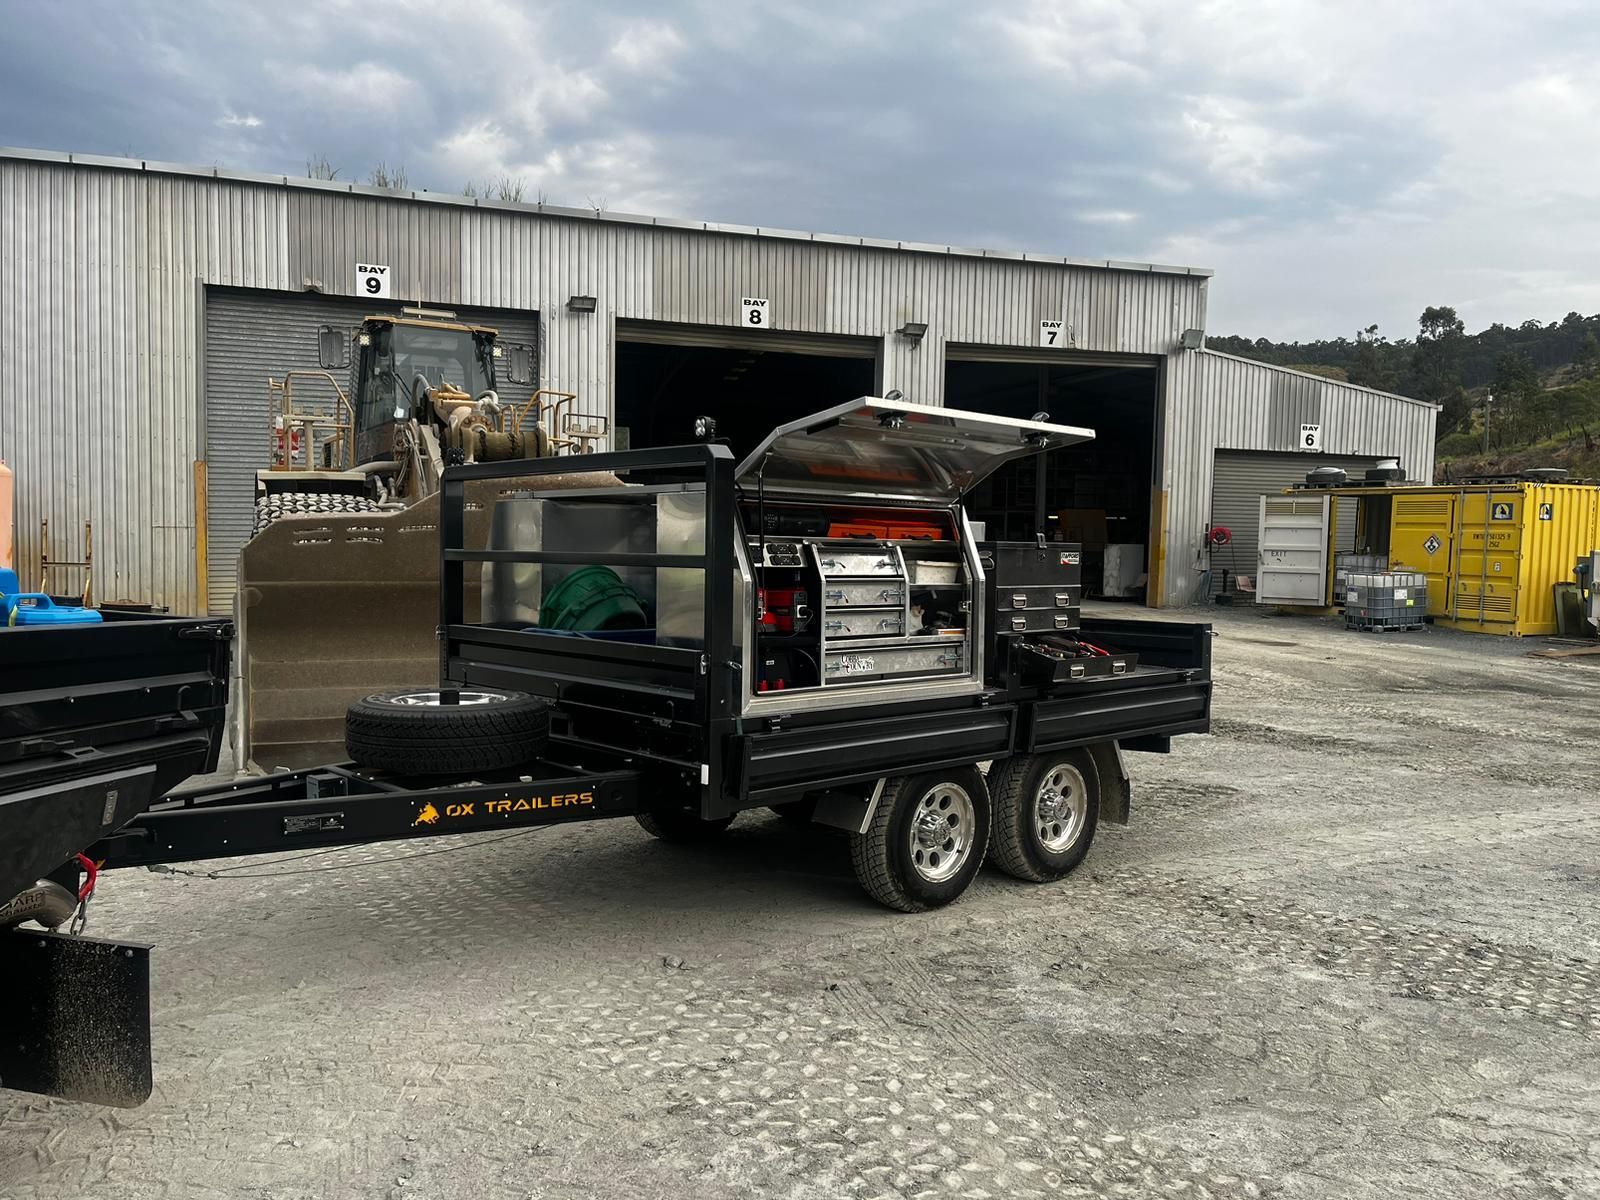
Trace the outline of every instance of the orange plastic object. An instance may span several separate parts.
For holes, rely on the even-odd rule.
[[[0,459],[0,568],[15,568],[14,557],[14,473],[4,462]]]

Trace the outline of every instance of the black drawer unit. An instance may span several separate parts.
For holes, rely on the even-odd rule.
[[[1075,632],[1081,625],[1081,552],[1078,544],[1023,542],[984,542],[978,547],[985,574],[986,640],[991,670],[1008,659],[999,640],[1006,635]]]

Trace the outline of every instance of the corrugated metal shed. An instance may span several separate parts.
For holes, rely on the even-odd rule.
[[[1322,425],[1322,452],[1308,456],[1308,467],[1322,461],[1385,456],[1398,456],[1411,478],[1432,478],[1436,405],[1207,350],[1176,353],[1168,364],[1162,485],[1168,493],[1166,603],[1180,603],[1185,589],[1194,586],[1188,567],[1197,557],[1211,509],[1213,472],[1216,450],[1298,451],[1297,436],[1302,422]]]
[[[207,285],[353,295],[355,262],[387,262],[402,298],[538,313],[543,384],[578,392],[580,411],[611,415],[616,321],[652,321],[735,327],[742,295],[770,299],[774,329],[879,340],[883,388],[932,405],[942,401],[946,344],[1034,347],[1041,318],[1065,320],[1074,350],[1165,359],[1169,559],[1204,527],[1213,447],[1268,435],[1316,402],[1326,408],[1329,449],[1341,438],[1371,441],[1363,420],[1411,439],[1383,446],[1421,467],[1424,426],[1431,437],[1432,409],[1355,388],[1289,382],[1274,400],[1272,368],[1176,348],[1183,329],[1204,329],[1208,271],[876,240],[496,202],[130,160],[0,149],[0,451],[18,471],[20,567],[37,569],[39,518],[48,515],[58,536],[94,518],[101,591],[197,611],[206,589],[195,577],[194,462],[203,455],[201,298]],[[565,311],[573,294],[598,298],[593,315]],[[908,320],[929,325],[920,342],[896,335]]]

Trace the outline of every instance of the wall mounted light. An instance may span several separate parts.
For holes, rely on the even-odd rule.
[[[928,327],[927,323],[921,322],[912,322],[908,321],[897,331],[900,335],[913,342],[920,342],[926,334]]]
[[[1183,331],[1180,337],[1180,347],[1185,350],[1198,350],[1203,346],[1204,330],[1191,328]]]
[[[593,296],[571,296],[566,305],[568,311],[572,313],[594,313],[597,309],[597,299]]]

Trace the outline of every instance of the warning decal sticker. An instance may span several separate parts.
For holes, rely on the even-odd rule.
[[[1430,535],[1423,544],[1423,548],[1430,557],[1436,554],[1442,545],[1440,539],[1435,535]]]
[[[1553,504],[1549,502],[1544,502],[1539,505],[1538,512],[1538,519],[1541,521],[1551,521],[1553,518]]]
[[[1496,521],[1509,521],[1513,520],[1514,505],[1509,502],[1495,502],[1492,507],[1492,519]]]

